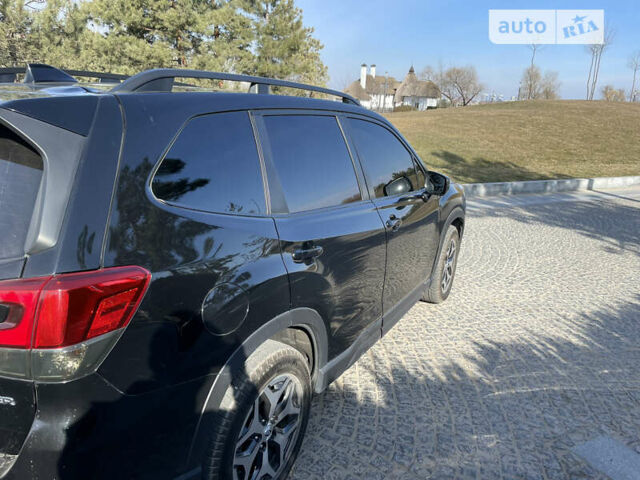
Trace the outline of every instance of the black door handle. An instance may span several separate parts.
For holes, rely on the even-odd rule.
[[[395,232],[399,229],[402,223],[401,219],[396,217],[396,216],[397,215],[391,214],[386,222],[386,227]]]
[[[414,200],[421,200],[426,203],[429,199],[429,194],[424,191],[419,191],[415,193],[405,197],[401,198],[401,201]]]
[[[313,247],[297,249],[293,251],[292,255],[294,262],[299,263],[308,262],[319,256],[323,254],[323,248],[320,246],[313,246]]]

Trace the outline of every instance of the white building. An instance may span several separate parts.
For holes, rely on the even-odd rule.
[[[361,68],[360,78],[346,88],[345,92],[357,98],[364,107],[373,110],[392,110],[394,107],[394,95],[396,90],[400,84],[395,78],[387,76],[376,76],[376,65],[371,65],[370,71],[367,75],[367,65],[362,63]]]
[[[437,107],[437,102],[440,97],[438,89],[431,81],[419,81],[412,66],[402,83],[390,76],[376,76],[376,65],[371,65],[370,73],[367,73],[367,64],[362,64],[361,68],[360,79],[355,81],[346,88],[345,92],[358,99],[363,106],[368,109],[390,111],[395,107],[406,105],[421,110]]]
[[[433,82],[420,80],[416,76],[413,66],[411,66],[408,73],[395,94],[394,99],[395,106],[405,105],[413,107],[421,111],[431,108],[436,108],[440,97],[439,89]]]

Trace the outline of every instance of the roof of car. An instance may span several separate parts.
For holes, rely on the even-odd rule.
[[[356,99],[346,94],[325,88],[274,79],[216,72],[206,72],[190,70],[160,69],[146,71],[132,77],[114,79],[108,74],[97,83],[81,83],[69,74],[45,65],[32,65],[26,69],[25,79],[27,83],[15,83],[16,74],[13,83],[0,83],[0,108],[8,109],[55,123],[62,108],[74,110],[82,105],[92,105],[102,96],[118,96],[124,104],[146,103],[151,102],[161,109],[164,104],[170,109],[192,101],[209,113],[234,110],[281,109],[331,111],[365,115],[386,123],[385,119],[376,113],[363,108]],[[197,86],[203,79],[214,80],[222,89],[214,91]],[[85,135],[87,130],[78,125],[65,125],[63,127]],[[181,78],[197,79],[189,83],[178,83]],[[299,92],[304,96],[284,95],[284,93]],[[48,81],[58,74],[61,81]],[[337,98],[343,101],[335,101],[317,97]],[[6,80],[1,76],[4,72],[0,68],[0,79]],[[77,119],[76,123],[87,123],[83,120]],[[104,75],[94,72],[86,72],[94,75]],[[45,75],[39,81],[38,74]]]
[[[177,96],[185,100],[191,97],[205,97],[218,100],[225,105],[235,103],[238,108],[301,108],[345,111],[373,113],[360,106],[336,101],[317,98],[274,94],[266,95],[242,92],[208,91],[204,90],[184,92],[146,92],[142,93],[118,92],[112,92],[104,89],[104,84],[76,84],[70,85],[58,84],[40,85],[36,88],[16,83],[0,83],[0,107],[7,108],[8,104],[22,100],[27,100],[78,96],[123,95],[137,95],[154,96],[155,101],[161,101],[162,97],[169,96]]]
[[[10,82],[0,86],[0,90],[4,90],[4,97],[9,95],[28,96],[48,94],[66,94],[68,89],[77,93],[97,93],[108,90],[114,93],[167,92],[174,92],[176,87],[200,91],[200,82],[204,80],[213,80],[217,90],[229,90],[229,85],[233,84],[235,91],[241,90],[268,95],[272,89],[279,90],[283,89],[308,92],[309,96],[329,96],[338,97],[345,103],[359,104],[358,100],[346,93],[320,86],[310,85],[287,80],[231,73],[169,68],[162,68],[147,70],[129,77],[118,74],[72,70],[64,71],[45,64],[30,63],[26,67],[0,68],[0,82]],[[80,84],[76,77],[83,78],[98,79],[99,84]],[[20,87],[15,83],[22,74],[24,78]],[[189,83],[181,83],[180,79],[189,79]]]
[[[106,84],[80,83],[69,84],[67,83],[46,83],[34,85],[19,83],[0,83],[0,103],[14,100],[53,97],[57,97],[69,95],[75,95],[97,93],[104,93],[109,86]]]

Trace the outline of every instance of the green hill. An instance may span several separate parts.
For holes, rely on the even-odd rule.
[[[415,112],[389,113],[387,117],[409,141],[429,168],[449,175],[459,183],[609,176],[640,175],[640,103],[630,103],[595,101],[527,101],[490,104]]]

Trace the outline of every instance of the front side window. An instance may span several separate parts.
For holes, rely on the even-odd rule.
[[[283,193],[287,211],[291,213],[350,203],[361,200],[360,192],[351,158],[343,136],[335,117],[331,116],[293,115],[263,116],[267,138],[262,147],[268,150],[276,179],[270,179],[270,184],[277,184]]]
[[[373,122],[351,118],[349,121],[351,136],[362,162],[369,188],[373,196],[377,198],[421,189],[424,185],[423,174],[415,165],[410,153],[394,134],[385,128]]]
[[[264,193],[260,164],[252,128],[247,112],[233,112],[206,115],[190,120],[178,137],[161,163],[152,181],[152,189],[155,196],[163,201],[177,206],[210,212],[235,214],[260,215],[266,213]]]

